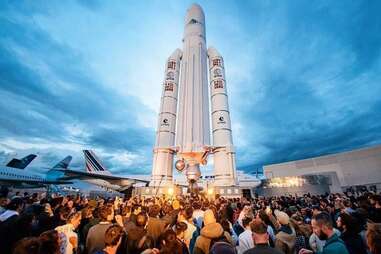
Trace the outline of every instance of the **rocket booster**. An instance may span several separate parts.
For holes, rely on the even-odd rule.
[[[225,72],[223,59],[217,50],[212,47],[208,48],[209,64],[210,89],[211,107],[212,131],[213,135],[214,157],[214,168],[215,180],[214,184],[218,186],[230,186],[236,184],[235,150],[233,145],[231,125],[227,91],[226,87]]]
[[[164,81],[163,82],[163,87],[161,99],[161,103],[154,150],[152,175],[150,185],[155,186],[167,185],[167,184],[172,182],[173,170],[173,162],[174,152],[173,147],[175,143],[176,113],[177,114],[178,87],[179,81],[180,59],[182,54],[181,50],[176,49],[168,59],[166,64]]]

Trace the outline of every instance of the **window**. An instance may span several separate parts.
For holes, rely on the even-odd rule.
[[[221,66],[222,64],[221,59],[219,58],[215,58],[217,59],[213,59],[212,63],[213,67],[216,66]]]
[[[215,80],[214,83],[214,89],[224,88],[223,83],[223,81],[221,80]]]
[[[165,86],[165,91],[173,91],[174,87],[173,83],[166,83]]]
[[[168,69],[170,69],[175,70],[176,66],[176,62],[174,61],[169,61],[168,64]]]

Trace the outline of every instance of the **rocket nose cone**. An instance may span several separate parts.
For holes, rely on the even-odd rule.
[[[188,8],[185,20],[185,23],[186,25],[190,23],[200,23],[204,24],[205,22],[205,18],[204,13],[200,5],[194,3]]]

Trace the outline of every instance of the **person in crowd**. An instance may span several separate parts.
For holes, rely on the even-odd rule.
[[[262,221],[267,227],[267,231],[270,237],[270,246],[274,246],[275,244],[276,237],[275,236],[273,223],[271,221],[268,214],[267,214],[265,210],[261,209],[257,214],[256,219]]]
[[[39,249],[39,253],[50,254],[57,254],[64,253],[64,251],[65,247],[61,248],[61,246],[64,241],[65,240],[60,240],[65,237],[65,235],[55,230],[50,230],[42,233],[39,237],[39,243],[40,241]],[[61,253],[61,249],[63,250]]]
[[[25,203],[23,199],[19,197],[14,197],[10,202],[7,207],[6,211],[0,215],[0,239],[1,253],[8,254],[12,253],[12,249],[15,247],[15,243],[22,238],[31,236],[31,228],[32,224],[33,216],[29,214],[21,214],[24,208]]]
[[[307,249],[309,248],[308,243],[309,237],[311,233],[310,232],[309,228],[305,226],[303,222],[303,218],[295,214],[291,217],[290,222],[291,226],[295,229],[296,236],[295,245],[295,252],[298,254],[301,249]]]
[[[267,225],[260,219],[254,219],[256,220],[252,221],[250,225],[252,233],[253,242],[255,247],[249,249],[244,252],[244,254],[282,254],[284,253],[279,250],[274,248],[269,245],[270,236],[268,232],[268,225]]]
[[[213,245],[215,242],[222,241],[227,241],[224,237],[224,231],[220,223],[216,222],[216,219],[214,214],[212,210],[209,209],[204,212],[204,226],[201,230],[199,235],[196,240],[195,246],[193,250],[193,254],[208,254],[210,249]]]
[[[344,242],[347,249],[350,254],[367,254],[367,249],[360,235],[361,227],[360,223],[356,220],[356,218],[349,214],[345,212],[342,212],[339,216],[337,220],[337,227],[340,229],[341,233],[340,237]]]
[[[367,227],[366,236],[367,244],[369,248],[371,254],[381,254],[381,224],[379,223],[368,223]]]
[[[100,208],[99,213],[100,222],[89,229],[86,240],[86,250],[88,254],[91,254],[97,251],[103,250],[105,246],[105,233],[107,230],[112,224],[111,222],[113,221],[114,217],[114,212],[112,207],[110,206],[105,205]]]
[[[38,238],[36,237],[26,237],[17,242],[16,246],[13,251],[13,254],[38,254],[42,253],[39,251],[40,242]]]
[[[230,222],[228,220],[224,219],[225,220],[221,220],[220,223],[224,230],[224,236],[227,240],[232,246],[236,246],[236,245],[238,241],[238,237],[235,235],[233,230],[232,229]]]
[[[238,254],[241,254],[245,252],[245,251],[254,247],[254,243],[253,241],[251,228],[250,224],[252,220],[252,218],[248,217],[244,217],[242,220],[242,224],[245,230],[238,236],[238,243],[237,250]]]
[[[58,195],[54,193],[50,196],[25,193],[8,199],[8,195],[0,194],[6,204],[6,208],[0,216],[0,253],[10,254],[14,251],[28,251],[28,246],[32,246],[33,241],[22,245],[20,240],[37,238],[38,246],[38,254],[54,254],[72,252],[79,254],[109,253],[130,254],[169,252],[226,254],[238,252],[236,232],[241,232],[241,245],[245,240],[245,234],[250,235],[254,246],[245,251],[260,249],[274,253],[277,249],[271,249],[272,245],[287,253],[320,253],[345,253],[340,250],[343,246],[347,253],[363,253],[366,248],[368,253],[379,253],[380,232],[378,224],[369,224],[368,229],[366,222],[376,221],[380,209],[379,194],[365,190],[355,193],[312,195],[313,194],[279,196],[275,197],[233,198],[205,196],[201,193],[174,197],[160,196],[145,198],[138,196],[123,199],[99,197],[90,200],[80,195]],[[115,242],[106,246],[106,230],[113,226],[112,222],[117,222],[127,234],[123,233],[116,248]],[[250,223],[251,235],[247,234],[248,228],[246,218],[253,218],[253,214],[257,215],[255,222],[262,223],[256,233]],[[106,211],[106,218],[100,219],[100,211]],[[327,218],[318,218],[325,213]],[[32,248],[29,253],[37,250]],[[312,233],[311,223],[314,229]],[[266,234],[263,228],[267,229]]]
[[[187,227],[184,233],[184,241],[188,247],[189,249],[191,238],[192,240],[193,235],[197,229],[193,222],[193,209],[190,205],[183,210],[181,211],[180,212],[178,216],[178,222],[182,222],[186,224]]]
[[[147,226],[147,232],[150,237],[154,240],[155,246],[158,246],[158,240],[160,236],[164,231],[167,225],[167,223],[163,220],[159,218],[160,210],[161,210],[160,206],[155,204],[155,205],[150,206],[148,216],[149,214],[149,218]]]
[[[149,248],[154,248],[153,244],[149,244],[154,241],[150,239],[153,239],[149,237],[148,238],[146,227],[148,219],[147,215],[141,212],[136,216],[135,223],[130,223],[133,225],[128,226],[126,231],[128,236],[127,241],[127,248],[131,254],[137,253],[135,254],[141,253],[144,249]]]
[[[369,201],[371,206],[369,210],[370,215],[368,216],[370,217],[369,219],[375,223],[381,223],[381,195],[372,195],[369,197]]]
[[[122,227],[118,224],[114,224],[107,228],[107,229],[104,236],[104,245],[105,247],[101,250],[96,251],[91,254],[116,254],[119,246],[121,245],[123,234],[124,236],[124,231]]]
[[[329,214],[325,212],[321,212],[314,216],[312,220],[312,227],[313,231],[320,239],[325,241],[325,243],[321,254],[349,254],[349,253],[344,243],[341,239],[338,234],[335,233],[332,220]],[[313,252],[302,248],[301,253],[311,253]]]
[[[187,224],[183,222],[177,222],[174,227],[175,228],[176,238],[177,236],[176,240],[180,243],[182,249],[182,253],[187,254],[189,254],[189,250],[184,238],[185,234],[186,229],[187,231]]]
[[[200,209],[202,208],[201,202],[197,201],[193,203],[193,214],[192,216],[198,228],[201,228],[202,226],[204,214],[204,210]]]
[[[64,246],[65,250],[64,254],[71,254],[76,252],[78,245],[78,236],[76,232],[75,231],[80,224],[81,218],[81,214],[80,212],[76,212],[69,215],[66,224],[55,228],[56,231],[65,235],[66,239],[66,245]]]
[[[183,246],[179,240],[177,239],[176,234],[172,229],[167,229],[160,237],[160,254],[187,254],[187,252],[184,252],[184,250]]]
[[[276,239],[275,244],[275,248],[285,253],[286,254],[294,254],[295,248],[296,238],[296,234],[295,229],[291,226],[290,221],[290,219],[287,213],[277,210],[274,211],[277,221],[280,225],[278,232],[275,237]]]

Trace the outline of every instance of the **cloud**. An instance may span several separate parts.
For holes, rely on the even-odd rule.
[[[101,83],[84,57],[74,49],[55,40],[47,33],[38,27],[26,26],[21,22],[14,21],[12,17],[2,16],[0,20],[2,28],[0,42],[0,94],[1,98],[0,105],[1,110],[0,121],[0,143],[4,144],[9,150],[22,154],[35,150],[40,150],[41,163],[50,164],[59,159],[57,154],[62,155],[63,151],[76,154],[80,157],[80,150],[89,147],[94,149],[107,150],[117,152],[123,150],[135,156],[142,154],[149,154],[154,140],[153,131],[144,126],[138,113],[145,115],[153,113],[134,96],[122,96],[107,88],[107,84]],[[138,164],[130,163],[132,167]],[[72,164],[79,166],[79,162]]]
[[[74,155],[72,166],[79,168],[83,167],[82,149],[94,149],[106,166],[116,173],[150,173],[152,153],[165,59],[177,48],[181,48],[184,13],[189,4],[176,1],[144,3],[119,1],[77,1],[43,4],[35,2],[24,4],[12,1],[0,5],[0,136],[0,160],[4,161],[13,156],[21,157],[27,153],[38,152],[40,157],[31,163],[37,170],[54,164],[68,154]],[[337,2],[327,1],[311,2],[297,1],[290,3],[249,1],[224,3],[201,1],[206,14],[207,43],[220,51],[224,58],[233,130],[233,137],[237,150],[237,167],[251,173],[265,164],[287,161],[354,149],[380,143],[381,91],[379,74],[381,70],[381,18],[378,12],[381,4],[377,1]]]

